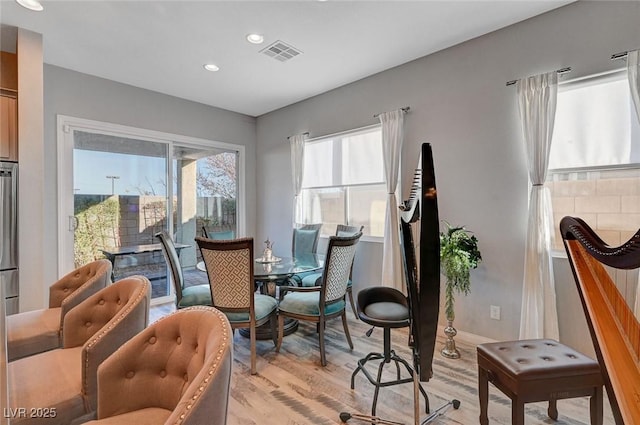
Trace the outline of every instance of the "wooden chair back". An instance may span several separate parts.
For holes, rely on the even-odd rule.
[[[254,296],[254,273],[253,238],[243,238],[232,240],[211,240],[197,237],[196,241],[200,249],[206,267],[212,294],[213,306],[225,312],[253,312]]]
[[[182,297],[182,290],[184,286],[184,279],[181,265],[179,259],[179,255],[175,247],[173,240],[163,231],[155,234],[155,237],[160,240],[165,258],[171,272],[172,279],[176,295],[176,302],[178,305]]]
[[[347,290],[347,285],[352,266],[357,244],[361,236],[361,232],[355,235],[342,237],[336,236],[331,236],[329,242],[322,279],[320,300],[321,304],[320,311],[323,311],[323,304],[334,302],[344,298]]]

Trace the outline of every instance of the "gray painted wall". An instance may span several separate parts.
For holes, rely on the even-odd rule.
[[[268,236],[279,246],[290,245],[292,192],[288,136],[307,131],[314,137],[374,124],[374,113],[410,106],[412,111],[406,116],[406,132],[402,160],[403,198],[407,195],[421,142],[432,142],[438,186],[440,218],[457,225],[465,225],[479,237],[484,263],[472,273],[472,291],[469,297],[457,297],[455,325],[457,329],[499,340],[518,339],[528,196],[528,179],[514,87],[505,87],[506,81],[569,66],[574,70],[564,78],[574,78],[622,67],[624,62],[610,62],[610,54],[640,48],[640,2],[577,2],[556,10],[259,117],[257,123],[257,139],[257,240]],[[576,291],[565,259],[556,259],[561,340],[588,353],[592,350]],[[380,283],[382,249],[374,243],[362,243],[354,273],[355,290]],[[502,307],[502,320],[494,321],[489,318],[490,304]]]
[[[134,87],[45,64],[44,72],[44,155],[46,159],[44,165],[45,191],[44,210],[46,211],[44,228],[50,230],[43,233],[45,253],[57,253],[57,204],[58,194],[56,185],[57,173],[57,163],[56,116],[59,114],[211,140],[246,146],[246,166],[247,234],[253,234],[255,227],[255,157],[256,135],[255,118]],[[57,257],[45,254],[43,290],[68,270],[57,270]],[[31,212],[23,211],[22,220],[27,223]],[[41,173],[41,170],[33,169],[26,172]]]

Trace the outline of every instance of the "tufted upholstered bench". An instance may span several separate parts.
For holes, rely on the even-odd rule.
[[[603,425],[603,381],[598,363],[590,358],[554,340],[546,339],[526,340],[481,344],[477,346],[477,353],[479,380],[480,424],[487,425],[488,382],[492,383],[512,400],[512,425],[524,425],[524,404],[531,402],[549,401],[548,416],[556,421],[558,415],[556,400],[586,396],[590,396],[590,407],[591,425]]]
[[[25,312],[7,316],[7,344],[8,360],[11,361],[58,348],[62,345],[62,328],[65,316],[70,310],[86,299],[111,283],[112,266],[108,260],[103,259],[91,262],[70,272],[49,287],[49,308]]]

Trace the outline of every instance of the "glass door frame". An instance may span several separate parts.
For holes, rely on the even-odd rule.
[[[238,157],[236,211],[236,229],[238,237],[246,235],[246,167],[245,146],[175,134],[74,117],[58,114],[57,119],[57,180],[58,194],[57,198],[58,208],[58,250],[57,254],[58,278],[73,269],[74,259],[73,247],[74,215],[73,165],[74,131],[78,130],[82,131],[168,144],[168,154],[166,160],[168,182],[173,182],[173,174],[174,146],[188,147],[204,149],[220,149],[237,152]],[[172,183],[167,185],[168,230],[173,228],[173,203],[169,201],[175,196]],[[170,295],[153,299],[152,304],[160,304],[173,301],[175,295],[173,285],[169,285],[170,289]]]

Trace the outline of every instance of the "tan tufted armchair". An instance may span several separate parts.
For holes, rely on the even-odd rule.
[[[108,286],[85,300],[66,314],[64,319],[63,344],[60,348],[10,362],[8,368],[10,409],[24,408],[28,414],[33,407],[35,412],[48,412],[56,417],[33,416],[29,414],[12,418],[11,424],[30,424],[65,425],[76,419],[92,413],[96,409],[97,389],[97,367],[118,348],[146,327],[148,323],[150,295],[150,284],[148,279],[142,276],[132,276]]]
[[[101,365],[98,371],[98,420],[87,423],[93,425],[168,424],[199,425],[209,424],[224,425],[226,421],[232,363],[232,347],[233,341],[231,327],[225,315],[215,308],[204,306],[184,308],[159,320],[124,345]]]
[[[65,315],[74,307],[112,282],[111,277],[112,265],[108,260],[102,259],[87,264],[67,274],[51,286],[49,290],[49,308],[11,315],[7,317],[7,341],[8,361],[14,360],[61,347],[62,340],[61,336]]]

